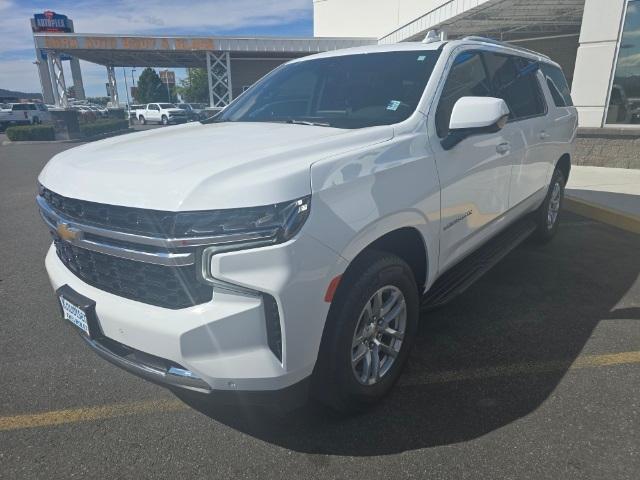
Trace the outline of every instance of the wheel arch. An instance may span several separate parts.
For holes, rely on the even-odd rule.
[[[408,264],[412,271],[418,287],[421,292],[427,283],[429,276],[429,250],[423,232],[415,225],[406,225],[394,229],[390,229],[375,238],[371,238],[367,243],[361,245],[358,252],[355,255],[351,253],[352,257],[343,275],[348,275],[348,272],[353,269],[368,252],[373,251],[382,251],[396,255],[401,258]],[[353,252],[353,246],[349,251]]]

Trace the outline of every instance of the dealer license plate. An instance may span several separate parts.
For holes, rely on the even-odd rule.
[[[86,312],[81,308],[75,305],[66,299],[62,295],[59,298],[62,308],[64,318],[79,328],[88,336],[90,335]]]

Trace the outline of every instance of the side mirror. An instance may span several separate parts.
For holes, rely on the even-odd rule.
[[[449,134],[442,140],[441,144],[445,150],[450,150],[462,141],[467,138],[474,135],[497,132],[505,126],[509,117],[510,111],[505,101],[499,98],[487,97],[463,97],[458,100],[454,106],[451,116],[449,128]]]

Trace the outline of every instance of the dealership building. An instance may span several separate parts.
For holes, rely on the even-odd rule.
[[[635,134],[640,130],[640,0],[466,0],[314,0],[314,38],[256,38],[159,36],[119,35],[74,33],[71,21],[51,12],[41,14],[50,21],[32,19],[37,60],[45,102],[64,105],[66,101],[63,61],[70,61],[76,96],[82,95],[82,79],[77,59],[104,65],[113,103],[117,102],[116,67],[206,68],[209,74],[210,104],[214,107],[223,107],[244,89],[276,66],[293,58],[329,50],[369,44],[421,41],[430,30],[435,30],[444,38],[453,39],[473,35],[486,36],[542,52],[562,65],[572,86],[573,100],[580,113],[580,126],[584,128]]]

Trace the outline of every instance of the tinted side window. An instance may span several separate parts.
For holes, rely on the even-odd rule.
[[[544,114],[546,105],[536,76],[537,68],[536,62],[524,58],[485,52],[485,57],[492,87],[495,96],[504,99],[510,110],[510,118],[516,120]]]
[[[451,114],[455,104],[460,98],[468,96],[485,97],[490,96],[490,88],[488,80],[481,56],[478,52],[464,52],[456,57],[447,78],[439,103],[436,113],[436,128],[438,136],[442,138],[448,134]]]
[[[13,111],[18,111],[27,110],[26,105],[24,104],[14,104],[12,108]]]
[[[561,69],[552,65],[542,63],[541,66],[541,70],[545,77],[556,106],[560,107],[567,106],[573,106],[570,90],[566,79]]]

